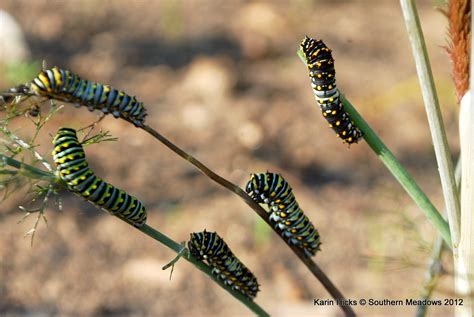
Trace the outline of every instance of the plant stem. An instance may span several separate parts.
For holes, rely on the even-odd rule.
[[[474,236],[474,167],[473,163],[474,157],[474,100],[473,96],[474,90],[473,86],[474,82],[472,75],[474,74],[474,65],[471,64],[471,84],[470,91],[462,98],[459,119],[460,140],[462,161],[462,173],[461,196],[462,201],[461,224],[461,234],[459,248],[459,258],[455,259],[456,263],[455,281],[456,295],[464,297],[465,303],[463,307],[456,307],[455,312],[456,316],[472,316],[474,312],[474,300],[473,296],[474,286],[474,244],[473,240]]]
[[[155,130],[150,127],[145,125],[142,129],[150,134],[174,152],[198,168],[203,173],[215,182],[231,191],[243,199],[245,203],[249,206],[273,229],[273,225],[268,218],[267,212],[263,208],[250,198],[250,196],[238,186],[220,176],[211,170],[198,160],[178,147]],[[331,295],[339,303],[345,303],[347,302],[345,298],[342,294],[326,275],[313,260],[305,256],[304,252],[295,246],[288,243],[288,241],[278,234],[321,283]],[[349,305],[341,305],[341,309],[345,312],[345,316],[355,316],[355,313]]]
[[[212,269],[201,261],[198,261],[191,257],[183,256],[184,259],[192,263],[197,268],[207,275],[218,284],[258,316],[269,316],[269,314],[254,302],[248,299],[242,294],[233,290],[231,286],[225,284],[212,273]],[[125,222],[131,226],[137,229],[176,252],[178,253],[182,251],[182,246],[165,235],[148,225],[145,225],[139,228],[132,225],[124,219],[117,217],[119,219]],[[50,180],[57,180],[53,173],[45,172],[27,164],[22,163],[9,157],[0,154],[0,158],[7,164],[18,169],[25,169],[33,174],[38,175],[38,178]],[[57,185],[65,189],[68,187],[61,181]]]
[[[425,279],[424,284],[421,300],[428,300],[431,296],[437,284],[439,276],[442,271],[442,267],[440,261],[441,256],[444,249],[444,242],[441,236],[438,234],[432,250],[431,260],[427,270]],[[417,308],[416,317],[422,317],[426,316],[427,310],[430,305],[419,305]]]
[[[21,171],[25,171],[28,172],[28,176],[30,176],[33,178],[37,179],[41,179],[51,181],[55,181],[56,177],[51,173],[40,170],[34,167],[16,160],[10,157],[0,154],[0,166],[3,164],[11,166]]]
[[[216,275],[212,274],[212,269],[201,261],[199,261],[190,256],[189,257],[185,255],[182,258],[191,263],[198,269],[210,277],[215,282],[229,293],[235,298],[247,307],[258,316],[270,316],[269,314],[253,301],[247,299],[244,295],[239,292],[232,290],[232,287],[223,283]],[[152,238],[178,253],[182,251],[183,246],[179,244],[160,232],[156,230],[152,227],[145,224],[143,227],[134,227]],[[124,219],[119,218],[127,223]]]
[[[440,259],[442,254],[445,249],[445,245],[441,236],[438,234],[432,248],[431,260],[427,269],[424,284],[421,300],[428,300],[432,295],[437,285],[439,277],[443,271]],[[460,191],[461,175],[461,158],[459,158],[455,169],[455,179],[458,192]],[[422,317],[426,316],[427,310],[430,305],[419,305],[417,308],[416,317]],[[445,210],[442,214],[446,214]]]
[[[448,223],[446,221],[438,211],[408,172],[396,158],[394,155],[370,127],[355,109],[349,101],[341,94],[341,99],[344,105],[344,109],[348,112],[351,118],[355,123],[364,133],[364,138],[368,144],[402,186],[408,194],[425,214],[442,236],[447,245],[451,248],[451,240]]]
[[[456,257],[460,233],[460,205],[458,192],[456,188],[452,157],[450,153],[447,137],[445,132],[443,120],[440,108],[425,42],[415,3],[413,0],[400,0],[401,5],[406,24],[408,35],[412,48],[421,88],[430,128],[439,171],[451,236],[454,256]]]
[[[178,147],[155,130],[145,124],[141,129],[145,131],[161,142],[170,149],[181,157],[189,162],[199,169],[201,172],[220,185],[226,188],[240,197],[273,229],[273,225],[269,220],[266,211],[249,197],[241,188],[215,173],[198,160]],[[294,246],[289,244],[280,234],[278,234],[308,268],[312,273],[321,283],[335,300],[339,303],[347,303],[347,301],[343,295],[314,261],[306,257],[302,251]],[[339,305],[344,312],[345,316],[355,316],[355,313],[349,305]],[[18,95],[33,96],[35,93],[24,91],[26,92],[10,93],[6,93],[3,95]],[[68,100],[59,96],[55,100],[67,102],[71,102]]]
[[[408,194],[442,236],[446,244],[451,248],[451,238],[448,224],[408,172],[397,159],[394,155],[356,110],[340,91],[340,99],[343,104],[345,110],[355,124],[364,134],[364,139]],[[300,49],[297,54],[304,64],[306,62]]]

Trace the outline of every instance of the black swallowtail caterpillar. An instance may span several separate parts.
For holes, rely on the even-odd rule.
[[[110,86],[82,79],[77,75],[67,70],[61,69],[57,67],[44,70],[32,81],[31,87],[36,94],[64,101],[74,103],[78,108],[82,105],[87,106],[90,111],[99,110],[106,114],[110,113],[116,118],[120,117],[132,123],[138,127],[143,126],[146,115],[146,110],[142,102],[138,102],[136,98],[128,95],[123,91],[114,88]]]
[[[54,149],[52,153],[54,161],[57,167],[60,178],[65,181],[68,185],[69,190],[83,197],[90,202],[111,213],[139,227],[145,224],[147,216],[146,210],[142,203],[135,197],[130,195],[97,177],[89,167],[85,157],[85,153],[82,146],[77,137],[75,130],[70,128],[61,128],[53,139]]]
[[[344,142],[349,144],[356,143],[362,138],[363,134],[358,127],[356,127],[343,107],[336,84],[334,61],[332,57],[331,50],[324,44],[322,40],[316,40],[306,36],[301,45],[301,49],[304,54],[309,71],[309,75],[311,80],[311,84],[316,100],[320,107],[323,115],[329,123],[329,125]]]
[[[291,188],[286,180],[279,174],[267,172],[266,173],[252,174],[250,180],[247,184],[246,191],[256,203],[263,203],[268,205],[270,214],[268,219],[275,224],[275,227],[288,242],[297,246],[304,251],[305,255],[309,257],[314,256],[316,252],[320,250],[320,237],[317,230],[299,206],[296,200]]]
[[[259,285],[256,278],[250,270],[234,255],[225,242],[216,232],[204,232],[191,233],[191,238],[188,244],[189,252],[198,260],[206,260],[208,264],[212,267],[212,272],[227,285],[231,285],[233,289],[243,294],[251,300],[254,298],[259,290]]]

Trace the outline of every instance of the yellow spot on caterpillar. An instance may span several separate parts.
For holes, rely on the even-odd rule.
[[[280,209],[284,209],[285,207],[286,206],[282,204],[280,205],[279,206]]]
[[[330,100],[328,101],[333,102],[334,100],[334,98],[332,97],[328,99]]]
[[[318,74],[317,77],[320,78],[323,76],[320,74]]]
[[[281,217],[285,218],[287,215],[286,213],[282,212],[280,214]]]
[[[322,89],[320,85],[319,84],[316,88],[318,89],[316,90],[321,90]]]
[[[333,115],[334,115],[338,112],[335,110],[334,110],[330,113]]]
[[[42,72],[39,76],[38,76],[41,82],[45,85],[47,92],[52,92],[51,85],[50,87],[50,82],[46,74]]]
[[[336,126],[338,126],[342,123],[339,121],[338,121],[336,122]]]
[[[53,70],[53,73],[58,86],[60,86],[62,84],[61,75],[57,67],[55,67],[51,70]]]
[[[329,84],[328,89],[332,89],[333,87],[334,86],[330,85]]]

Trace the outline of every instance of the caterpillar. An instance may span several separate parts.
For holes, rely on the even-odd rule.
[[[110,113],[117,118],[122,118],[132,123],[138,127],[142,127],[147,114],[143,103],[138,101],[135,96],[131,96],[122,91],[107,85],[86,80],[68,70],[61,69],[56,66],[50,69],[42,70],[38,76],[34,78],[31,84],[32,90],[38,95],[44,96],[68,102],[74,103],[76,107],[85,106],[91,111],[95,110],[99,110],[106,114]]]
[[[85,153],[82,146],[77,137],[76,130],[69,128],[60,128],[53,140],[54,148],[52,153],[54,162],[58,170],[59,177],[67,183],[69,190],[81,196],[93,204],[125,220],[138,227],[143,226],[146,221],[147,215],[145,207],[136,197],[132,196],[97,177],[89,167],[85,157]]]
[[[188,248],[191,255],[201,261],[206,260],[208,264],[212,267],[212,272],[227,285],[231,285],[232,289],[241,293],[251,300],[256,296],[259,289],[259,285],[256,278],[250,270],[234,255],[225,242],[216,232],[207,232],[205,229],[203,232],[191,233],[191,237],[188,243]]]
[[[249,181],[246,186],[246,191],[252,199],[258,203],[263,203],[268,205],[269,209],[269,220],[274,223],[275,227],[289,243],[297,246],[302,249],[307,257],[314,256],[320,249],[320,237],[317,230],[299,206],[292,191],[292,189],[288,183],[280,174],[272,173],[267,171],[266,173],[252,174]]]
[[[348,144],[357,143],[363,136],[363,132],[354,124],[349,115],[344,109],[343,105],[340,99],[340,95],[336,85],[334,62],[330,49],[324,44],[322,40],[316,40],[306,36],[301,43],[300,49],[304,54],[309,71],[309,75],[315,98],[321,109],[323,115],[328,122],[330,126],[343,141]]]

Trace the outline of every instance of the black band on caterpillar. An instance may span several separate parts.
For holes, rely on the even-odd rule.
[[[138,127],[143,126],[146,115],[146,110],[142,102],[138,102],[136,98],[128,95],[124,91],[118,90],[110,86],[82,79],[77,75],[68,70],[60,69],[57,66],[52,68],[44,70],[32,81],[31,87],[36,94],[73,103],[78,106],[86,106],[90,111],[99,110],[106,114],[110,113],[116,118],[120,117],[132,123]]]
[[[232,252],[222,238],[218,236],[216,232],[204,232],[191,233],[191,238],[188,244],[189,252],[198,260],[206,260],[208,264],[212,267],[212,272],[227,285],[231,285],[233,289],[243,294],[252,301],[259,290],[259,285],[256,278],[252,273]]]
[[[68,185],[69,189],[73,192],[83,197],[90,202],[111,213],[129,222],[138,227],[142,226],[146,223],[147,215],[146,210],[142,203],[135,197],[130,195],[97,177],[89,167],[85,157],[83,148],[77,137],[75,130],[70,128],[61,128],[53,139],[54,148],[52,155],[60,176]]]
[[[311,83],[316,100],[320,107],[323,115],[329,123],[329,125],[344,142],[349,144],[356,143],[362,138],[363,134],[358,127],[355,126],[348,114],[344,109],[339,97],[339,92],[336,85],[334,62],[330,49],[324,44],[322,40],[316,40],[306,36],[302,42],[300,48],[305,57],[309,72]]]
[[[288,242],[297,246],[304,251],[305,255],[309,257],[314,256],[316,252],[320,250],[320,237],[318,232],[298,204],[293,193],[291,188],[286,180],[279,174],[267,172],[266,173],[252,174],[250,180],[246,186],[246,191],[252,199],[258,203],[263,203],[268,205],[269,209],[269,220],[276,225],[274,226]]]

